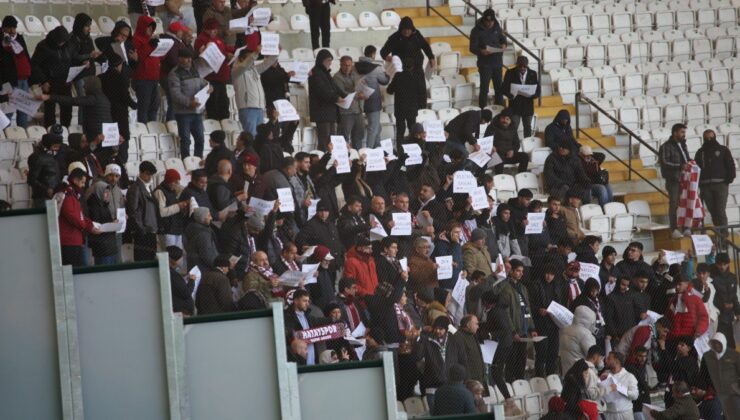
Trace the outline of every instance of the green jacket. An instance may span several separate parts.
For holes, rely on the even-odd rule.
[[[525,332],[522,320],[522,309],[517,291],[514,287],[513,282],[511,278],[507,278],[502,284],[501,291],[501,300],[508,305],[507,312],[510,318],[513,328],[513,333],[516,333],[523,337],[531,331],[535,330],[531,315],[531,308],[530,301],[527,289],[520,279],[518,284],[523,295],[527,310],[529,311],[528,324],[528,328]]]
[[[692,397],[689,395],[676,399],[673,405],[661,412],[654,411],[650,412],[655,420],[699,420],[700,416],[698,408]]]

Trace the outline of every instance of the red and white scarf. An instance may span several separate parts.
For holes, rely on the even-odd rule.
[[[680,182],[680,191],[681,191],[677,213],[677,225],[679,229],[684,228],[695,228],[699,226],[704,217],[704,211],[699,194],[699,181],[701,169],[694,161],[689,161],[687,169],[682,171]]]

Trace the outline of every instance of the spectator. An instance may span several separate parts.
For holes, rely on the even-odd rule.
[[[311,93],[309,96],[309,107],[310,121],[316,123],[318,146],[319,150],[323,152],[327,152],[330,141],[330,136],[335,133],[338,113],[337,105],[346,95],[336,83],[332,77],[330,71],[333,59],[332,54],[327,50],[320,50],[317,54],[315,64],[308,79],[308,86]],[[323,7],[328,9],[328,5]]]
[[[633,401],[633,414],[636,419],[643,415],[643,404],[651,404],[650,387],[648,383],[647,369],[646,367],[648,356],[648,350],[644,347],[637,347],[630,355],[627,360],[625,369],[629,372],[636,378],[639,395],[637,399]]]
[[[635,358],[635,353],[639,348],[643,347],[647,349],[651,349],[656,347],[659,340],[665,341],[671,328],[671,323],[667,317],[660,317],[654,324],[649,322],[635,325],[623,335],[618,345],[614,347],[615,351],[629,355],[627,361],[633,363]]]
[[[101,224],[114,222],[117,218],[116,213],[111,213],[109,205],[111,201],[111,192],[108,185],[104,182],[97,182],[90,187],[90,194],[85,196],[86,208],[86,212],[92,222]],[[116,263],[118,248],[116,242],[116,232],[106,232],[88,237],[88,244],[95,260],[95,265],[107,265]]]
[[[658,282],[653,271],[648,264],[644,261],[642,253],[643,249],[643,243],[636,241],[629,243],[623,254],[623,260],[616,264],[615,272],[615,276],[619,278],[620,277],[633,278],[639,271],[648,275],[648,290],[652,290]]]
[[[69,41],[69,32],[61,25],[49,32],[43,40],[37,44],[31,59],[31,83],[40,84],[43,91],[48,94],[66,96],[71,96],[71,84],[66,82],[70,67],[82,64],[78,59],[72,45]],[[43,107],[44,115],[44,126],[48,127],[56,123],[56,103],[46,99]],[[60,105],[60,125],[67,127],[71,124],[72,107],[68,105]]]
[[[357,280],[357,296],[361,298],[374,294],[379,281],[375,263],[372,254],[372,244],[369,239],[362,237],[357,240],[355,245],[350,248],[346,255],[344,271],[344,275],[353,278]]]
[[[138,55],[136,52],[133,40],[132,27],[124,20],[120,20],[115,23],[110,36],[102,36],[95,39],[94,42],[96,46],[102,53],[102,57],[98,57],[98,61],[104,58],[110,60],[113,56],[118,56],[126,65],[123,66],[121,72],[127,81],[129,81],[134,70],[138,63]]]
[[[479,319],[474,315],[468,314],[461,318],[459,328],[450,338],[451,340],[448,353],[445,357],[449,357],[452,363],[458,364],[464,368],[464,375],[465,379],[473,379],[478,381],[482,384],[487,384],[486,377],[486,371],[480,346],[476,337],[477,332],[479,328]],[[487,388],[483,392],[488,396]]]
[[[474,398],[475,406],[479,413],[488,413],[488,406],[483,396],[484,389],[482,384],[478,381],[474,380],[466,380],[464,383],[465,387],[473,394]]]
[[[429,257],[430,253],[430,245],[426,239],[419,237],[414,240],[413,245],[413,252],[409,255],[408,260],[409,273],[408,286],[411,290],[417,291],[427,288],[436,288],[440,286],[437,277],[437,271],[438,265]]]
[[[532,191],[526,188],[520,188],[516,197],[510,198],[507,203],[511,214],[510,219],[514,226],[515,227],[514,234],[520,249],[521,255],[528,255],[528,236],[524,234],[528,223],[527,216],[529,212],[529,208],[528,208],[533,197]]]
[[[631,293],[636,306],[635,309],[635,314],[638,319],[642,320],[647,318],[647,312],[650,307],[651,309],[651,299],[650,295],[647,291],[648,281],[649,283],[648,273],[642,272],[638,272],[633,276],[632,281]]]
[[[538,334],[531,318],[531,306],[528,292],[522,281],[524,273],[524,264],[518,260],[510,260],[511,270],[500,291],[503,301],[508,304],[508,314],[513,326],[512,330],[514,343],[509,359],[506,364],[506,382],[512,382],[517,379],[522,379],[524,375],[527,343],[520,340],[529,336],[536,337]]]
[[[397,257],[398,249],[398,244],[397,240],[391,237],[385,237],[380,243],[380,251],[375,260],[376,269],[378,277],[378,281],[388,283],[393,286],[396,290],[403,290],[406,286],[405,282],[409,279],[408,271],[403,269]]]
[[[487,276],[492,274],[491,265],[491,257],[486,246],[486,231],[480,228],[477,228],[472,231],[471,237],[469,242],[465,243],[462,248],[463,258],[463,267],[468,273],[472,273],[476,271],[481,271]],[[454,282],[458,281],[455,277]]]
[[[329,206],[322,200],[317,204],[316,215],[309,220],[296,236],[296,243],[300,248],[317,245],[322,245],[326,246],[337,260],[342,261],[344,253],[344,249],[337,229],[335,225],[329,218]]]
[[[478,413],[473,395],[463,384],[465,377],[465,368],[458,363],[449,367],[447,376],[449,380],[435,391],[433,400],[434,402],[431,412],[432,416]]]
[[[273,266],[274,271],[277,275],[281,275],[287,271],[301,271],[301,263],[297,259],[297,248],[293,242],[289,242],[284,245],[280,254],[280,258]]]
[[[678,123],[673,125],[671,131],[671,137],[661,145],[658,151],[658,155],[662,176],[666,182],[665,186],[669,196],[669,221],[673,239],[679,239],[690,232],[681,232],[678,228],[676,211],[679,205],[681,172],[687,168],[687,164],[690,159],[688,150],[686,144],[686,131],[687,127],[683,124]]]
[[[701,297],[702,300],[709,318],[709,328],[708,326],[709,335],[711,336],[717,331],[717,327],[719,310],[714,304],[714,300],[716,297],[716,289],[710,276],[711,268],[709,264],[705,263],[701,263],[697,265],[696,272],[696,277],[692,282],[692,288],[695,294]]]
[[[49,133],[43,135],[41,140],[34,151],[28,158],[28,168],[27,183],[30,185],[34,207],[39,208],[45,207],[45,201],[52,198],[57,187],[61,181],[61,174],[55,157],[61,148],[62,143],[62,139],[61,135]]]
[[[548,207],[545,220],[551,239],[554,244],[559,244],[563,240],[570,240],[567,230],[567,224],[565,217],[561,211],[561,198],[556,196],[549,196],[547,201]]]
[[[62,265],[85,266],[83,257],[85,238],[85,233],[101,234],[99,228],[95,227],[92,220],[83,214],[82,207],[80,200],[82,192],[86,184],[87,176],[84,170],[78,168],[71,171],[68,177],[69,184],[64,191],[64,196],[59,213],[59,230],[62,260]]]
[[[604,369],[604,356],[603,351],[600,346],[596,345],[589,348],[586,358],[584,359],[588,367],[588,376],[585,381],[586,389],[587,399],[596,402],[600,401],[608,391],[606,388],[600,386],[601,380],[599,377],[598,372]],[[603,413],[603,404],[599,407],[599,411]]]
[[[173,312],[179,312],[186,316],[192,316],[194,313],[194,306],[193,291],[195,283],[195,275],[191,274],[184,276],[178,272],[178,268],[182,266],[183,254],[182,249],[176,246],[167,246],[166,249],[168,256]]]
[[[123,72],[124,66],[122,58],[118,55],[114,53],[108,57],[108,70],[99,76],[102,91],[110,105],[110,116],[112,121],[117,123],[119,134],[123,140],[118,146],[118,163],[125,164],[128,160],[128,150],[130,137],[129,116],[129,108],[136,109],[138,105],[133,99],[130,94],[129,88],[130,82],[127,75]]]
[[[639,318],[635,315],[636,309],[636,304],[631,293],[629,293],[630,279],[625,277],[620,277],[618,281],[618,287],[606,298],[605,313],[607,340],[611,340],[614,344],[618,343],[624,334],[636,323]]]
[[[296,75],[294,71],[287,71],[280,65],[279,61],[275,61],[270,67],[260,74],[260,78],[264,93],[268,114],[274,109],[274,101],[281,99],[289,99],[289,87],[290,79]]]
[[[550,195],[555,195],[563,198],[567,192],[575,187],[582,189],[584,193],[581,197],[585,202],[590,202],[590,196],[591,184],[589,179],[584,170],[583,166],[577,156],[573,154],[571,149],[566,143],[560,142],[555,150],[546,158],[544,168],[545,186]]]
[[[206,157],[204,167],[207,176],[210,177],[218,173],[218,164],[223,160],[229,161],[233,164],[235,160],[233,152],[228,147],[226,144],[226,133],[222,130],[214,130],[209,135],[209,143],[211,150]]]
[[[213,208],[218,214],[218,222],[222,222],[234,215],[237,210],[233,207],[238,207],[238,201],[242,201],[245,197],[245,192],[240,192],[236,195],[231,192],[227,181],[230,179],[232,170],[231,162],[228,160],[221,160],[218,165],[217,174],[209,178],[208,182],[207,191],[209,199],[213,206]]]
[[[188,41],[188,38],[192,39],[191,30],[181,21],[174,21],[171,23],[164,22],[169,31],[161,35],[160,39],[168,39],[173,41],[173,45],[170,49],[160,60],[160,85],[165,94],[167,102],[166,121],[170,121],[175,119],[175,114],[170,91],[169,80],[169,73],[179,65],[179,51],[186,48],[192,52],[192,47]],[[166,3],[170,4],[171,0]]]
[[[371,148],[380,147],[380,135],[381,131],[380,114],[383,108],[380,86],[386,86],[391,80],[382,66],[374,62],[377,49],[371,45],[367,45],[364,50],[362,55],[354,65],[356,72],[361,76],[366,86],[374,91],[363,103],[363,109],[367,122],[366,143],[366,147]]]
[[[92,21],[91,17],[85,13],[78,13],[75,17],[73,23],[73,28],[69,40],[70,48],[75,54],[78,60],[83,62],[87,61],[87,68],[75,77],[73,83],[77,92],[83,91],[83,79],[89,76],[94,76],[96,72],[94,63],[89,60],[94,60],[100,55],[100,51],[96,51],[90,33]],[[84,120],[84,116],[78,113],[78,120],[81,124]]]
[[[288,350],[288,361],[296,363],[299,366],[305,366],[308,355],[308,344],[303,340],[295,338],[291,338],[288,342],[290,346]]]
[[[479,151],[480,147],[476,141],[480,136],[480,129],[481,125],[488,125],[492,120],[492,115],[491,111],[487,109],[481,110],[470,110],[461,113],[449,121],[447,123],[444,129],[447,134],[448,138],[446,145],[448,149],[454,148],[460,150],[467,158],[468,152],[465,146],[467,144],[471,146],[474,151]]]
[[[600,247],[602,240],[601,236],[591,235],[587,235],[578,245],[575,250],[576,255],[576,259],[578,262],[598,265],[599,263],[596,254]]]
[[[189,209],[190,202],[181,199],[183,188],[180,183],[181,177],[178,171],[174,169],[168,169],[165,173],[163,182],[154,190],[153,195],[158,204],[160,228],[164,238],[163,242],[166,247],[175,246],[182,249],[183,245],[182,239],[182,235],[184,231],[186,215]]]
[[[572,128],[570,124],[570,113],[564,109],[558,112],[552,122],[545,128],[545,144],[554,152],[558,153],[558,148],[562,145],[569,149],[571,155],[577,155],[581,146],[574,137]]]
[[[193,0],[193,6],[194,18],[196,26],[196,32],[199,33],[202,31],[203,25],[205,21],[204,19],[204,15],[207,10],[212,4],[212,0]]]
[[[602,250],[602,260],[600,266],[600,271],[599,275],[601,283],[601,295],[605,297],[613,291],[616,285],[616,264],[617,252],[612,246],[605,246]]]
[[[602,345],[605,337],[605,320],[604,316],[605,310],[605,306],[603,301],[603,297],[599,295],[600,288],[598,280],[590,278],[584,283],[583,291],[573,302],[573,310],[581,305],[589,307],[596,315],[595,329],[593,333],[599,345]]]
[[[183,5],[183,0],[165,0],[164,9],[160,11],[160,13],[164,26],[169,28],[171,24],[177,22],[185,24],[185,17],[182,12],[181,9]]]
[[[331,4],[335,3],[335,0],[303,0],[303,5],[309,18],[310,30],[312,49],[316,50],[320,47],[328,48],[330,45],[330,36]],[[318,44],[321,37],[321,45]]]
[[[520,146],[520,140],[518,136],[516,125],[513,124],[513,115],[511,109],[508,108],[503,110],[493,118],[492,124],[489,124],[485,132],[485,136],[494,136],[494,148],[502,160],[502,162],[494,167],[495,174],[499,174],[503,173],[505,164],[518,164],[518,172],[526,172],[529,160],[527,153],[519,152]]]
[[[218,34],[219,28],[219,24],[217,20],[212,17],[204,21],[203,30],[195,40],[194,48],[200,55],[209,44],[213,43],[225,58],[218,71],[209,74],[206,79],[210,84],[212,89],[209,97],[205,105],[207,115],[210,119],[221,120],[229,118],[229,99],[227,95],[226,84],[231,81],[230,72],[228,63],[233,56],[235,50],[233,46],[226,43]],[[225,0],[214,0],[223,2]]]
[[[529,61],[526,55],[520,55],[517,59],[515,69],[507,69],[502,87],[503,93],[509,98],[509,109],[511,110],[514,129],[517,131],[521,120],[523,126],[523,136],[526,138],[532,136],[532,117],[534,114],[534,100],[541,95],[540,88],[538,81],[538,75],[536,71],[529,69]],[[527,96],[520,93],[516,95],[511,94],[511,84],[528,85],[538,85],[533,96]]]
[[[85,200],[89,200],[90,195],[94,193],[98,184],[104,184],[109,193],[108,207],[112,220],[118,219],[118,213],[119,209],[125,210],[125,206],[123,193],[118,184],[121,177],[122,171],[120,166],[116,164],[108,164],[105,169],[104,177],[94,182],[88,189],[85,194]],[[115,233],[115,252],[113,252],[115,259],[112,263],[121,263],[121,255],[122,233]]]
[[[500,204],[497,208],[497,214],[493,221],[498,249],[505,262],[509,262],[510,257],[514,255],[521,257],[522,253],[516,238],[516,228],[511,218],[511,211],[508,204]]]
[[[424,233],[433,237],[435,232],[441,233],[443,231],[445,224],[449,218],[449,214],[443,202],[436,196],[434,187],[430,181],[427,180],[420,182],[421,185],[417,199],[410,203],[410,211],[415,215],[417,222],[423,229],[427,229]],[[433,226],[433,230],[429,229],[429,225]],[[426,222],[419,223],[423,218]]]
[[[278,138],[276,138],[274,132],[268,124],[259,124],[257,127],[257,134],[255,140],[255,144],[261,157],[260,172],[264,174],[269,171],[280,168],[284,156],[283,153],[283,149]]]
[[[3,36],[2,45],[0,49],[0,84],[10,83],[13,88],[29,92],[29,81],[32,73],[31,60],[25,40],[22,34],[17,33],[18,20],[13,15],[8,15],[3,18],[1,27]],[[16,125],[20,127],[26,128],[30,116],[16,110]],[[9,119],[13,114],[8,114]]]
[[[356,280],[348,277],[344,277],[339,281],[338,288],[339,292],[337,294],[335,300],[341,312],[341,320],[351,331],[355,331],[360,324],[368,324],[367,314],[360,304],[357,293],[358,290]]]
[[[133,41],[139,63],[135,69],[132,78],[132,86],[136,94],[138,106],[137,111],[137,121],[145,124],[151,121],[156,121],[160,103],[160,97],[157,83],[160,76],[160,57],[152,57],[151,53],[156,49],[159,39],[153,36],[156,26],[156,21],[148,15],[143,15],[138,18]]]
[[[232,312],[236,310],[232,297],[231,283],[228,277],[230,266],[229,257],[224,255],[218,255],[213,259],[212,266],[206,269],[202,268],[203,273],[201,281],[197,289],[195,303],[199,315],[215,314],[219,313]],[[188,260],[192,257],[188,252]],[[203,214],[208,215],[207,211]]]
[[[584,171],[591,183],[591,194],[596,196],[601,206],[613,201],[613,195],[611,187],[609,183],[609,176],[607,171],[602,169],[599,161],[595,156],[590,146],[582,146],[579,150],[579,157],[583,166]]]
[[[153,188],[153,178],[157,171],[156,167],[150,161],[144,161],[139,166],[139,175],[136,181],[129,185],[126,197],[127,228],[131,234],[134,246],[134,261],[141,261],[152,260],[156,258],[157,243],[156,236],[158,229],[158,203],[152,195]]]
[[[740,414],[740,395],[738,391],[738,382],[740,378],[740,356],[735,349],[729,345],[723,333],[717,332],[709,342],[710,350],[703,355],[699,373],[698,386],[690,392],[696,398],[702,398],[706,401],[708,397],[714,397],[719,400],[726,419],[733,419]],[[721,418],[708,416],[703,414],[701,418]]]
[[[316,318],[310,315],[310,302],[309,293],[303,289],[297,289],[293,295],[293,303],[286,309],[284,318],[285,322],[285,331],[287,336],[292,337],[294,336],[295,331],[311,329],[321,325],[326,322],[320,318]],[[325,348],[324,344],[320,342],[318,343],[309,343],[306,359],[306,365],[314,365],[316,362],[316,354],[320,354]]]
[[[210,200],[209,195],[206,191],[206,188],[208,184],[208,178],[204,170],[200,169],[192,171],[191,175],[191,180],[187,187],[183,191],[180,196],[180,200],[190,202],[193,197],[199,208],[204,207],[210,210],[212,217],[218,217],[218,215]],[[190,221],[189,219],[186,222],[187,225]]]
[[[423,369],[421,369],[421,376],[419,383],[422,395],[425,395],[431,412],[435,413],[435,390],[447,382],[447,371],[451,365],[452,361],[446,357],[451,339],[448,331],[450,322],[447,317],[441,316],[434,320],[431,333],[420,338],[414,346],[413,353],[416,360],[419,361],[424,360]],[[457,380],[460,381],[465,378],[463,372],[463,378]]]
[[[342,244],[345,249],[349,249],[357,243],[361,236],[365,237],[371,228],[373,223],[366,223],[362,216],[362,207],[361,200],[356,196],[349,196],[347,199],[347,204],[341,209],[339,217],[337,221],[337,226]]]
[[[561,397],[566,403],[566,412],[579,419],[586,418],[590,420],[598,420],[598,410],[595,402],[587,400],[588,392],[586,382],[589,372],[588,364],[583,360],[578,360],[573,365],[566,373],[563,380],[563,387]]]
[[[711,216],[714,226],[724,226],[728,224],[725,208],[727,204],[728,190],[728,185],[733,183],[736,173],[736,167],[735,162],[729,149],[719,143],[713,130],[704,130],[703,135],[703,143],[701,148],[696,152],[694,160],[701,169],[701,173],[699,182],[701,197]],[[727,234],[727,229],[721,229],[722,234]]]
[[[380,56],[388,62],[391,62],[393,56],[398,56],[402,63],[409,59],[413,60],[413,66],[408,67],[414,71],[414,86],[420,85],[424,94],[424,105],[420,104],[419,108],[424,108],[426,104],[426,81],[424,65],[424,55],[428,60],[428,65],[433,72],[436,66],[436,62],[434,54],[431,48],[425,38],[414,26],[413,20],[409,16],[404,16],[399,23],[398,30],[394,33],[390,35],[381,49]],[[403,66],[405,72],[407,67],[404,62]],[[407,90],[410,86],[403,85]]]
[[[561,329],[559,340],[559,353],[562,371],[567,372],[577,360],[586,358],[589,350],[596,343],[593,333],[596,321],[596,316],[593,310],[584,306],[577,306],[574,311],[574,316],[572,324]]]
[[[400,149],[399,145],[405,143],[404,136],[408,127],[410,137],[413,135],[412,128],[416,123],[416,118],[419,109],[426,108],[427,95],[425,83],[422,75],[418,74],[415,67],[415,61],[410,58],[403,60],[402,71],[395,74],[392,79],[386,90],[387,94],[394,94],[394,119],[396,124],[396,146]],[[396,92],[403,92],[402,95],[395,96]]]
[[[348,108],[339,107],[339,127],[338,132],[349,142],[351,142],[352,148],[358,150],[363,147],[363,141],[365,134],[364,121],[361,108],[361,101],[365,99],[364,95],[358,92],[351,103]],[[336,85],[346,94],[358,91],[361,76],[354,67],[353,59],[347,55],[340,58],[340,70],[333,75],[333,79]]]
[[[729,270],[730,264],[730,259],[727,253],[723,252],[716,255],[715,264],[712,270],[712,278],[716,293],[714,300],[714,304],[719,310],[717,331],[724,335],[728,348],[734,349],[736,343],[733,331],[733,323],[740,318],[740,303],[738,303],[737,292],[738,288],[736,275]]]
[[[689,279],[684,275],[680,275],[676,280],[676,296],[672,298],[667,310],[665,316],[673,326],[668,335],[669,348],[675,346],[677,340],[687,338],[692,341],[705,333],[708,328],[709,318],[701,298],[694,294]]]
[[[268,104],[266,100],[265,91],[260,77],[278,61],[278,56],[266,56],[260,64],[255,63],[261,51],[261,45],[255,51],[251,51],[248,47],[241,51],[231,70],[231,77],[235,93],[236,106],[243,130],[253,135],[257,135],[256,126],[262,123],[265,117],[264,111]]]
[[[211,0],[210,6],[203,15],[202,20],[205,23],[212,19],[216,20],[218,25],[216,35],[225,42],[226,46],[234,47],[236,40],[236,32],[231,30],[229,24],[230,20],[240,18],[246,16],[251,9],[250,7],[246,7],[239,9],[232,10],[229,6],[226,6],[226,0]]]
[[[606,420],[618,420],[631,417],[632,413],[632,402],[638,398],[639,392],[637,385],[637,379],[629,372],[623,368],[625,361],[625,356],[617,352],[610,352],[606,360],[606,366],[609,371],[614,382],[611,386],[610,391],[614,398],[607,400],[607,408],[604,416]],[[618,385],[626,388],[626,395],[616,391]]]
[[[471,31],[469,49],[471,53],[477,56],[477,64],[480,76],[479,108],[487,108],[490,81],[493,80],[495,98],[493,102],[497,105],[503,105],[502,73],[503,61],[503,52],[495,52],[490,49],[505,49],[507,43],[506,38],[493,10],[489,8],[483,14]]]
[[[537,331],[547,338],[535,344],[536,353],[535,368],[537,377],[545,377],[558,372],[557,359],[559,352],[559,328],[550,317],[547,310],[550,304],[554,302],[563,306],[567,305],[567,296],[563,279],[555,274],[556,268],[548,264],[541,279],[535,279],[529,287],[534,322]]]
[[[153,16],[155,12],[155,6],[149,6],[144,2],[136,0],[127,0],[127,8],[129,16],[130,21],[136,25],[139,19],[142,15]],[[144,7],[148,8],[144,11]]]
[[[700,416],[699,410],[691,395],[691,390],[686,382],[679,381],[673,384],[671,391],[675,402],[669,407],[663,411],[650,410],[651,416],[656,420],[682,419],[689,420],[698,420]]]
[[[585,235],[581,228],[580,213],[579,209],[582,203],[582,192],[577,188],[570,188],[565,195],[566,205],[560,207],[560,211],[562,214],[566,224],[568,238],[571,243],[577,243],[584,239]]]
[[[188,224],[184,232],[184,238],[185,248],[189,270],[198,265],[201,271],[218,267],[215,263],[217,255],[217,242],[215,233],[211,227],[212,217],[210,212],[207,208],[199,207],[193,211],[193,222]]]
[[[203,158],[204,134],[203,119],[202,115],[204,106],[193,96],[209,84],[201,78],[196,68],[192,65],[193,53],[190,49],[183,48],[178,51],[178,65],[169,73],[168,80],[169,90],[172,100],[173,111],[177,120],[178,134],[180,141],[180,153],[182,160],[190,155],[190,136],[194,138],[194,155]],[[212,86],[207,91],[212,92]]]
[[[460,243],[462,232],[462,228],[460,224],[454,220],[447,223],[447,225],[435,241],[433,256],[452,256],[453,264],[453,271],[451,279],[440,280],[440,287],[449,290],[453,289],[464,266],[464,258],[463,249]],[[469,273],[473,273],[475,271],[465,270]],[[481,256],[483,252],[481,249]]]
[[[267,253],[260,251],[256,251],[252,256],[246,274],[241,283],[241,289],[242,293],[246,294],[251,291],[257,294],[262,307],[267,307],[269,302],[275,300],[281,293],[279,286],[279,276],[275,273],[270,265]],[[244,294],[242,295],[239,300],[240,306],[245,304]]]

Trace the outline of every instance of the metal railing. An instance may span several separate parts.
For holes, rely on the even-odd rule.
[[[724,251],[731,254],[731,264],[733,265],[735,274],[740,273],[740,247],[734,242],[737,234],[740,241],[740,224],[733,224],[735,225],[715,226],[708,226],[704,225],[699,228],[692,229],[692,234],[705,234],[710,231],[713,233],[715,245],[718,253]],[[738,295],[740,299],[740,290],[738,290]]]
[[[540,94],[537,99],[538,101],[538,106],[542,105],[541,85],[542,63],[540,56],[532,51],[510,34],[501,28],[503,35],[525,52],[537,62],[537,84]],[[433,12],[451,26],[458,32],[469,40],[470,36],[452,22],[433,6],[430,5],[430,0],[426,0],[426,15],[430,17],[430,12]],[[483,12],[467,0],[463,0],[463,3],[473,10],[474,12],[475,21],[477,22],[479,17]]]
[[[576,138],[580,138],[580,134],[583,134],[612,156],[619,162],[628,168],[628,180],[632,180],[632,173],[636,174],[637,176],[666,197],[668,197],[668,194],[632,167],[633,152],[632,149],[632,138],[638,141],[641,147],[645,147],[657,156],[659,152],[620,121],[611,115],[593,101],[578,91],[575,95],[575,122]],[[613,122],[623,131],[628,134],[629,139],[628,144],[628,158],[627,162],[617,156],[605,146],[600,143],[592,136],[580,128],[579,113],[581,100],[586,103],[604,115]]]

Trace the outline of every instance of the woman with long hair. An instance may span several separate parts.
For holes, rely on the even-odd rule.
[[[588,420],[598,420],[598,408],[594,402],[587,400],[586,383],[589,367],[585,361],[582,359],[576,362],[568,371],[565,376],[563,382],[563,390],[560,397],[566,402],[566,413],[579,420],[587,419]]]

